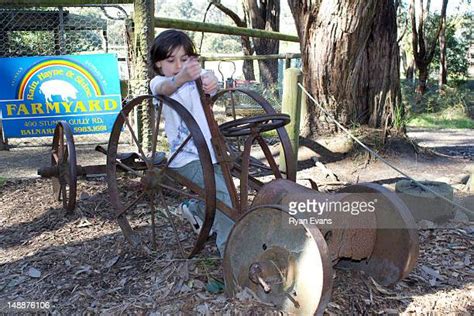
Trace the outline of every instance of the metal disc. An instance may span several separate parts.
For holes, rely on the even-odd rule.
[[[248,212],[239,219],[234,226],[228,238],[224,259],[224,274],[227,295],[233,296],[246,287],[253,291],[262,301],[273,305],[280,310],[293,314],[303,315],[322,314],[330,298],[332,283],[332,270],[328,254],[328,250],[323,237],[316,227],[308,227],[302,223],[296,225],[288,223],[297,219],[284,211],[276,208],[262,206]],[[269,288],[265,288],[256,281],[256,274]],[[256,266],[259,273],[255,273]]]
[[[377,205],[375,210],[377,225],[377,229],[375,243],[373,251],[369,259],[360,261],[346,260],[340,260],[335,268],[346,268],[362,270],[371,276],[378,282],[385,286],[393,284],[407,276],[415,266],[419,251],[419,246],[417,228],[414,218],[406,206],[396,194],[377,184],[369,183],[347,186],[337,192],[342,193],[348,193],[361,194],[368,193],[373,194],[377,201]]]

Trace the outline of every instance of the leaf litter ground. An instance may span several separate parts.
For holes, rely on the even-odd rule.
[[[79,180],[77,209],[70,214],[65,214],[59,203],[52,198],[50,180],[44,179],[7,180],[0,190],[0,295],[1,311],[7,302],[24,301],[49,301],[51,314],[94,313],[119,314],[211,314],[278,314],[273,307],[258,301],[250,292],[241,292],[237,298],[227,298],[222,291],[222,261],[218,256],[213,240],[208,242],[204,251],[193,260],[180,260],[172,228],[164,219],[158,223],[158,250],[150,255],[144,255],[127,243],[115,221],[104,180]],[[474,274],[473,265],[474,224],[461,218],[442,227],[426,225],[419,230],[420,254],[416,268],[406,279],[389,288],[383,287],[359,271],[335,271],[332,297],[325,314],[401,313],[473,313]],[[181,240],[192,239],[194,234],[186,222],[176,218]],[[145,215],[132,218],[133,224],[141,226],[143,231],[149,230],[150,223]],[[302,178],[313,178],[318,183],[317,170],[308,169],[300,173]],[[340,174],[349,168],[327,164]],[[383,177],[376,169],[377,163],[372,163],[372,172]],[[171,207],[177,207],[177,200],[169,199]],[[354,172],[348,172],[351,177],[355,177]],[[367,176],[367,171],[359,174]]]

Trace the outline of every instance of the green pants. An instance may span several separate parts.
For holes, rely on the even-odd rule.
[[[223,257],[226,243],[229,234],[234,223],[229,217],[219,210],[217,208],[212,229],[217,233],[216,241],[217,247],[222,258]],[[176,168],[174,170],[204,189],[204,179],[201,164],[199,160],[195,160],[182,167]],[[216,186],[216,198],[230,207],[232,207],[230,196],[223,176],[221,167],[216,163],[214,166],[214,171]],[[190,211],[204,221],[205,213],[205,203],[201,201],[193,199],[187,203]]]

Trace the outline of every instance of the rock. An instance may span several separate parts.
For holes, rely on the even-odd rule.
[[[467,184],[470,178],[470,175],[468,174],[462,174],[453,179],[453,183],[466,184]]]
[[[332,136],[328,138],[322,138],[324,137],[319,138],[317,142],[326,148],[333,153],[343,154],[347,153],[351,151],[353,147],[353,141],[351,138],[344,134],[340,134],[338,135]]]
[[[451,183],[451,181],[449,177],[439,177],[441,178],[436,178],[435,181],[438,182]]]
[[[421,220],[417,223],[420,230],[421,229],[432,229],[436,228],[436,225],[432,222],[428,220]]]
[[[474,173],[474,164],[470,164],[465,167],[464,168],[463,170],[470,174]]]
[[[404,201],[414,217],[416,221],[427,220],[437,223],[443,223],[453,218],[454,214],[453,204],[439,197],[410,180],[401,180],[396,183],[395,191],[399,194],[400,198]],[[450,185],[444,182],[428,181],[420,181],[420,183],[450,201],[453,201],[454,194],[453,189]]]
[[[466,183],[466,188],[468,192],[474,192],[474,174],[473,172]]]
[[[456,213],[455,214],[453,220],[457,222],[464,223],[468,223],[469,221],[469,217],[462,211],[458,210],[454,212]]]

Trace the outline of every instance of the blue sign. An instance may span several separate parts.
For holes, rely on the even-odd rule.
[[[112,54],[102,54],[98,55],[77,55],[72,56],[0,58],[0,117],[2,121],[5,137],[10,138],[49,136],[53,135],[56,123],[60,120],[66,120],[71,126],[74,134],[109,133],[117,115],[121,109],[121,100],[118,67],[116,56]]]

